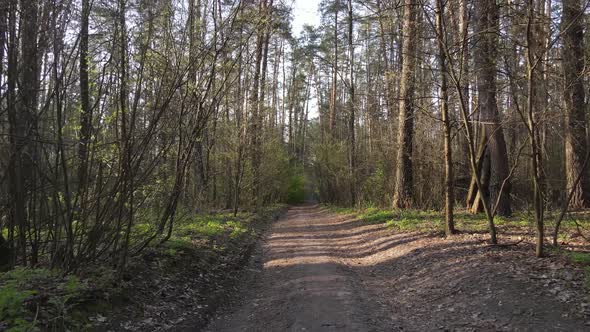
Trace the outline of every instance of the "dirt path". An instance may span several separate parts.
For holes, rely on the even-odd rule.
[[[334,215],[314,206],[292,208],[285,217],[275,223],[267,239],[263,244],[259,263],[252,268],[252,278],[240,303],[229,312],[218,316],[208,327],[207,331],[412,331],[437,330],[464,331],[531,330],[589,331],[587,293],[583,287],[583,272],[558,260],[531,261],[527,246],[499,250],[486,245],[483,235],[463,235],[450,240],[426,234],[393,232],[382,225],[371,225],[359,220]]]
[[[352,331],[392,331],[391,325],[372,316],[373,312],[369,310],[372,305],[368,299],[367,293],[358,282],[355,275],[340,259],[340,242],[335,230],[340,224],[341,219],[314,207],[299,207],[291,209],[285,217],[275,223],[267,240],[263,246],[263,269],[259,274],[255,286],[241,306],[233,313],[219,317],[207,330],[214,331],[331,331],[335,330]]]

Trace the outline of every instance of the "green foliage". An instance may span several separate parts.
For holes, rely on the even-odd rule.
[[[586,288],[590,290],[590,253],[588,252],[577,252],[573,251],[571,252],[567,252],[567,257],[573,262],[579,264],[584,265],[585,283]]]
[[[70,319],[69,315],[73,307],[77,304],[75,300],[87,289],[86,283],[81,282],[77,276],[71,275],[64,277],[57,271],[39,268],[35,269],[18,267],[1,275],[0,280],[0,321],[7,322],[10,327],[7,331],[30,331],[34,329],[38,312],[32,313],[26,310],[25,303],[32,295],[43,294],[42,298],[48,298],[45,304],[38,303],[35,307],[43,306],[46,315],[52,317],[52,323],[55,327],[64,328],[66,321]]]
[[[216,236],[224,232],[225,228],[223,224],[220,220],[197,220],[187,225],[182,225],[178,231],[182,233],[186,232],[187,234],[199,236],[204,237],[211,237]]]
[[[190,249],[194,246],[189,236],[174,236],[165,243],[169,250],[166,252],[172,255],[176,254],[177,251],[182,250]]]
[[[299,204],[305,202],[305,179],[303,175],[291,175],[289,179],[289,184],[287,198],[287,202],[290,204]]]
[[[232,213],[197,215],[193,217],[176,224],[171,238],[165,242],[164,254],[170,256],[174,256],[181,252],[186,252],[190,250],[194,250],[198,244],[204,241],[216,241],[225,238],[236,239],[250,232],[250,227],[248,224],[252,219],[254,215],[252,213],[240,212],[235,218]]]
[[[590,253],[582,252],[570,252],[569,255],[570,259],[575,263],[577,263],[586,265],[590,265]]]
[[[0,279],[4,284],[9,285],[13,285],[17,287],[23,287],[27,285],[32,284],[38,283],[44,280],[57,276],[56,272],[46,269],[40,268],[32,269],[18,266],[12,270],[4,273]]]
[[[239,221],[228,219],[222,215],[205,215],[203,216],[197,216],[191,221],[180,223],[177,226],[174,233],[176,240],[184,240],[185,242],[189,239],[194,237],[205,238],[210,238],[217,237],[224,234],[229,234],[233,237],[248,231],[241,221]]]
[[[289,155],[280,140],[276,137],[266,137],[262,145],[262,158],[260,172],[260,193],[262,199],[262,203],[285,201],[288,195],[290,172]],[[248,200],[249,203],[256,201],[254,200]]]
[[[381,210],[373,207],[369,207],[357,216],[364,221],[371,224],[375,224],[382,223],[390,221],[395,217],[393,211],[385,210]]]
[[[34,323],[27,321],[23,319],[25,312],[23,306],[25,300],[36,293],[35,291],[27,290],[20,290],[13,284],[7,284],[0,288],[0,321],[5,322],[11,327],[7,331],[26,331],[34,327]]]
[[[348,171],[346,149],[344,145],[339,143],[326,143],[322,144],[318,144],[313,147],[313,151],[314,169],[315,175],[318,180],[319,198],[321,202],[328,202],[336,204],[348,204],[350,200],[349,197],[349,191],[351,178]]]
[[[328,205],[324,204],[323,207],[331,212],[336,213],[342,215],[347,215],[354,214],[358,212],[355,208],[347,207],[343,207],[332,205]]]
[[[444,217],[442,211],[408,209],[398,210],[394,210],[378,208],[372,206],[364,209],[358,209],[347,207],[339,207],[332,205],[325,205],[325,208],[334,213],[346,215],[354,215],[359,219],[372,224],[384,223],[389,227],[402,231],[444,231]],[[465,211],[456,211],[454,215],[457,228],[462,229],[468,232],[487,231],[487,218],[482,214],[472,214]],[[531,220],[526,216],[517,214],[513,217],[509,218],[499,217],[495,217],[497,226],[510,227],[527,227],[531,225]]]
[[[226,223],[226,224],[229,229],[231,229],[230,236],[230,237],[235,238],[239,237],[239,236],[248,232],[248,228],[244,226],[241,222],[234,221],[230,221]]]
[[[385,204],[388,196],[386,185],[387,181],[386,180],[384,169],[382,165],[380,165],[367,177],[362,185],[362,188],[360,192],[362,196],[362,201],[367,202],[370,204]]]
[[[584,269],[585,275],[585,287],[588,289],[590,289],[590,266],[586,266]]]

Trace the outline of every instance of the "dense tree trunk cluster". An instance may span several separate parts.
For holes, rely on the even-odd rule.
[[[509,217],[515,210],[532,209],[538,235],[538,255],[542,255],[546,212],[547,208],[580,209],[587,207],[588,194],[587,111],[585,91],[587,87],[587,70],[583,64],[588,51],[584,46],[588,2],[584,1],[438,1],[378,1],[355,5],[354,55],[335,52],[345,39],[351,42],[348,34],[334,35],[339,26],[338,12],[346,10],[335,1],[324,1],[322,7],[323,26],[317,30],[324,38],[317,44],[315,57],[320,75],[327,78],[316,83],[318,94],[331,95],[329,104],[319,104],[320,125],[325,117],[332,125],[335,113],[336,125],[319,126],[320,134],[335,138],[330,142],[323,141],[311,152],[320,200],[333,203],[389,206],[394,208],[445,209],[446,234],[454,233],[453,211],[458,201],[473,213],[485,212],[488,221],[492,243],[497,242],[494,220],[496,216]],[[344,148],[354,143],[357,163],[354,172],[346,172]],[[354,99],[356,109],[347,108],[337,101]],[[351,115],[356,118],[353,127],[350,120]]]

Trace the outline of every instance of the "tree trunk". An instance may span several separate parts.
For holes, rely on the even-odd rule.
[[[354,57],[353,34],[354,29],[353,22],[353,13],[352,0],[348,0],[348,29],[349,67],[349,74],[350,78],[349,87],[349,112],[348,129],[349,141],[348,143],[349,165],[350,187],[351,203],[354,207],[356,203],[357,197],[356,190],[356,157],[355,144],[356,146],[355,137],[355,100],[354,65]]]
[[[80,78],[80,104],[81,108],[80,123],[80,135],[78,151],[79,164],[78,175],[79,188],[78,190],[81,202],[85,202],[84,195],[88,178],[88,148],[92,133],[92,110],[90,105],[89,86],[89,61],[88,44],[90,5],[90,0],[82,0],[81,20],[80,31],[80,58],[79,62]]]
[[[0,3],[0,51],[0,75],[0,86],[4,86],[4,51],[7,39],[8,23],[8,13],[10,9],[9,1],[3,0]],[[0,235],[0,272],[7,270],[10,266],[12,255],[10,244],[1,233]],[[0,91],[0,100],[4,99],[3,91]],[[3,229],[7,226],[3,223],[0,223],[0,227]]]
[[[18,228],[19,240],[19,249],[25,266],[27,261],[27,245],[26,236],[29,226],[26,206],[28,193],[31,189],[36,155],[34,139],[37,129],[37,123],[36,119],[38,90],[38,57],[37,36],[38,2],[34,0],[21,0],[20,4],[21,52],[21,60],[19,65],[16,61],[16,53],[13,54],[13,60],[9,59],[9,77],[11,66],[13,70],[18,67],[18,89],[15,107],[12,114],[9,113],[11,128],[11,134],[14,138],[13,145],[13,171],[14,181],[11,185],[12,193],[12,204],[14,223]],[[14,12],[11,11],[11,29],[16,29],[16,3],[12,3]],[[16,33],[12,31],[11,43],[16,43]],[[13,52],[16,52],[16,45],[12,45]]]
[[[417,17],[418,5],[412,0],[405,0],[403,20],[403,36],[402,51],[403,55],[399,107],[399,116],[397,145],[398,151],[396,161],[396,183],[393,201],[393,208],[410,208],[413,204],[413,171],[412,162],[414,119],[414,98],[416,58],[415,56],[418,38],[417,35]]]
[[[449,117],[448,98],[447,70],[445,47],[446,37],[444,25],[444,17],[445,5],[442,0],[436,0],[437,9],[437,14],[436,21],[437,25],[438,43],[439,47],[438,52],[441,79],[440,96],[440,106],[444,132],[443,136],[444,148],[445,186],[445,232],[447,236],[455,233],[453,216],[454,202],[454,186],[451,135],[451,125]]]
[[[127,0],[120,0],[119,3],[118,21],[120,30],[118,35],[119,51],[119,60],[120,64],[119,71],[119,109],[121,125],[121,135],[120,139],[121,143],[120,151],[121,181],[122,185],[119,205],[120,211],[120,223],[125,219],[124,237],[120,253],[119,272],[119,276],[121,277],[127,263],[131,231],[133,222],[134,207],[133,203],[134,189],[132,169],[131,163],[132,161],[131,141],[132,135],[131,129],[134,125],[128,113],[128,100],[129,96],[128,87],[128,57],[127,50],[128,42],[127,37],[126,10]]]
[[[258,206],[260,202],[260,157],[261,151],[260,146],[261,142],[260,138],[261,130],[261,119],[259,98],[261,67],[263,58],[264,38],[264,29],[260,28],[259,29],[257,36],[255,53],[256,55],[252,89],[250,93],[250,104],[252,116],[252,128],[250,133],[251,137],[252,150],[251,155],[252,160],[253,182],[252,192],[254,205]],[[260,14],[264,16],[267,4],[266,0],[260,2]]]
[[[544,256],[544,207],[542,193],[541,170],[541,155],[538,140],[538,124],[536,114],[535,105],[537,88],[536,87],[538,75],[537,70],[540,59],[535,47],[534,24],[535,18],[533,0],[529,0],[527,4],[527,9],[528,15],[526,29],[526,69],[528,86],[526,114],[526,123],[531,149],[531,168],[533,173],[532,182],[534,217],[537,230],[536,253],[537,258]]]
[[[584,13],[581,7],[580,0],[563,0],[562,23],[563,45],[562,49],[564,84],[565,118],[565,154],[566,192],[573,191],[569,205],[569,209],[578,209],[590,207],[590,188],[588,184],[587,172],[583,166],[587,148],[586,135],[586,111],[585,94],[583,82],[584,62],[584,42],[583,21]],[[575,182],[579,175],[581,175],[579,182]]]
[[[484,192],[488,190],[492,203],[501,194],[497,209],[497,213],[502,216],[511,216],[510,191],[510,180],[506,181],[500,192],[501,185],[509,175],[508,155],[496,99],[496,63],[498,44],[497,32],[499,28],[498,6],[495,0],[484,0],[476,6],[476,21],[475,34],[480,38],[475,42],[474,59],[474,68],[478,76],[477,82],[478,100],[478,106],[483,124],[481,139],[485,140],[487,147],[484,158],[489,159],[490,166],[489,181],[489,188],[482,188]]]
[[[331,98],[330,100],[329,123],[329,137],[333,138],[336,137],[336,113],[337,91],[337,83],[338,61],[338,14],[340,2],[336,0],[334,4],[334,32],[333,36],[334,40],[333,65]]]

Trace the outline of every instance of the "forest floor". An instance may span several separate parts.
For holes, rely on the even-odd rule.
[[[88,266],[73,275],[65,275],[45,269],[17,269],[0,275],[0,318],[0,332],[15,326],[34,326],[43,331],[294,331],[502,331],[590,331],[590,248],[582,234],[588,223],[586,214],[571,215],[560,234],[560,250],[548,249],[548,258],[534,258],[534,227],[525,215],[497,221],[501,246],[489,246],[484,217],[458,212],[455,223],[464,232],[449,238],[443,237],[440,211],[355,210],[309,205],[290,208],[285,215],[286,206],[271,206],[256,212],[240,212],[237,216],[224,212],[193,216],[178,224],[172,238],[163,244],[150,247],[132,259],[121,281],[109,266]],[[137,224],[138,232],[143,231],[143,224]]]
[[[420,331],[444,330],[453,331],[577,331],[590,330],[590,308],[585,268],[564,252],[551,252],[548,258],[538,259],[534,257],[533,234],[522,227],[501,227],[501,242],[506,243],[519,242],[515,245],[490,246],[483,231],[446,238],[433,231],[393,231],[390,223],[376,222],[350,214],[339,214],[317,206],[292,207],[285,217],[276,222],[255,254],[235,301],[217,316],[205,330],[210,331]]]
[[[112,265],[102,262],[84,266],[74,273],[69,274],[41,267],[31,268],[18,267],[8,272],[0,272],[0,331],[139,331],[198,330],[204,326],[215,311],[235,294],[254,250],[273,222],[287,210],[285,204],[263,207],[257,211],[241,211],[236,215],[227,211],[204,213],[189,213],[178,219],[171,238],[162,244],[156,241],[141,252],[131,257],[127,268],[120,279]],[[149,224],[136,222],[133,234],[145,234]]]

